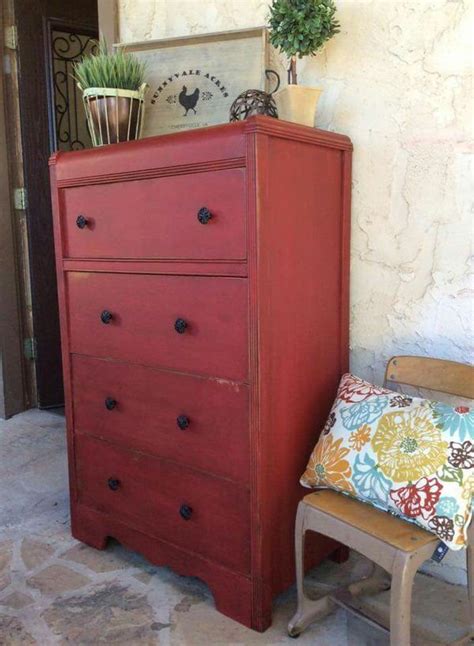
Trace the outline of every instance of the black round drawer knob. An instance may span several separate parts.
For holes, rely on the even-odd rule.
[[[192,507],[189,506],[185,504],[183,504],[180,508],[179,512],[181,516],[184,520],[188,520],[191,518],[193,511]]]
[[[212,214],[207,207],[202,207],[198,212],[197,217],[200,223],[203,224],[207,224],[212,218]]]
[[[182,318],[178,318],[175,322],[174,327],[176,331],[180,334],[183,334],[186,330],[188,326],[187,322],[183,319]]]
[[[117,402],[116,400],[111,397],[107,397],[105,400],[105,406],[107,410],[111,411],[116,408]]]
[[[177,424],[180,429],[183,430],[187,429],[189,426],[190,422],[189,418],[185,415],[179,415],[177,418]]]
[[[108,487],[113,491],[117,491],[120,486],[120,480],[111,477],[111,478],[108,479]]]
[[[104,310],[101,314],[100,316],[102,323],[107,324],[109,324],[113,317],[113,316],[110,311]]]
[[[88,226],[88,222],[87,218],[82,215],[79,215],[76,220],[76,224],[79,229],[83,229]]]

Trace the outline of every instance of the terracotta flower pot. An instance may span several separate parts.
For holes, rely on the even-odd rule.
[[[317,105],[322,89],[290,84],[273,95],[277,104],[279,118],[285,120],[309,126],[314,127],[315,118]]]
[[[93,145],[98,146],[132,140],[140,138],[143,124],[144,102],[144,96],[147,87],[145,83],[138,91],[104,88],[88,88],[83,91],[83,99],[89,128]]]

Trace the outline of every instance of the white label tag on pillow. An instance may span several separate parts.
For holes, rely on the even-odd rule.
[[[446,545],[441,541],[440,541],[433,554],[431,558],[436,562],[439,563],[442,561],[449,549],[447,545]]]

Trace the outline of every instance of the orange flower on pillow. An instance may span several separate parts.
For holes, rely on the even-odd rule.
[[[321,437],[312,454],[305,472],[302,478],[304,484],[311,486],[330,486],[343,491],[354,493],[353,486],[349,481],[352,471],[349,463],[345,458],[350,451],[350,449],[341,446],[342,442],[342,437],[334,441],[331,434]]]
[[[349,442],[352,448],[359,452],[364,445],[370,440],[370,427],[368,424],[364,424],[355,431],[351,432],[349,438]]]

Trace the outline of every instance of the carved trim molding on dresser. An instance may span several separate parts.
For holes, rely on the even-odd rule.
[[[155,562],[203,579],[213,591],[217,610],[261,632],[271,624],[272,598],[294,581],[293,532],[296,505],[304,493],[298,481],[331,404],[341,374],[348,369],[348,313],[351,146],[348,137],[255,116],[245,122],[174,134],[74,153],[58,153],[50,159],[67,413],[72,532],[77,539],[102,550],[111,536]],[[308,538],[308,567],[337,550],[339,545],[316,535]]]
[[[184,164],[174,167],[164,167],[138,171],[125,171],[121,173],[89,176],[66,179],[58,182],[58,188],[63,188],[75,186],[122,182],[171,176],[186,175],[192,173],[197,173],[245,167],[245,157],[240,158],[223,160],[217,160],[213,162],[197,163],[193,165],[188,165]]]

